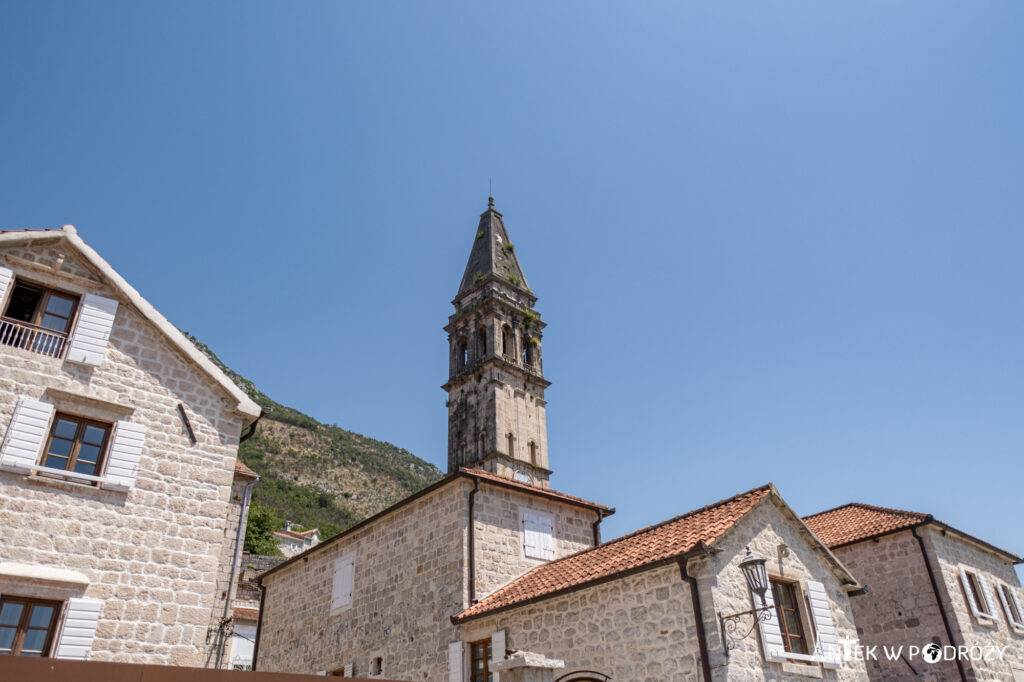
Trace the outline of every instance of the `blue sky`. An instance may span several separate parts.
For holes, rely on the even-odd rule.
[[[618,507],[604,530],[608,538],[772,480],[802,515],[854,500],[921,510],[1020,554],[1024,387],[1021,260],[1024,154],[1024,4],[1009,2],[656,2],[276,3],[250,2],[5,3],[0,11],[0,229],[76,225],[83,236],[175,324],[197,335],[271,396],[329,422],[393,442],[445,467],[447,351],[444,326],[487,196],[489,179],[544,319],[550,453],[555,487]]]

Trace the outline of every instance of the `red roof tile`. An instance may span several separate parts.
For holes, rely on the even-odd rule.
[[[956,529],[925,513],[873,506],[861,503],[851,503],[821,512],[804,518],[805,522],[824,544],[832,549],[906,529],[919,524],[933,523],[981,545],[1016,562],[1021,562],[1021,558],[1016,555]]]
[[[831,548],[902,529],[921,523],[927,519],[928,515],[915,512],[879,507],[858,503],[851,503],[840,507],[815,514],[804,518],[805,522],[822,541]]]
[[[598,546],[558,560],[543,564],[459,614],[454,620],[461,621],[564,592],[683,555],[701,544],[711,545],[740,519],[770,494],[774,488],[769,484],[629,534]]]
[[[257,621],[259,616],[259,609],[251,608],[237,607],[233,609],[232,615],[235,620],[250,621]]]
[[[244,464],[240,459],[236,459],[234,466],[234,473],[255,478],[259,477],[257,473]]]

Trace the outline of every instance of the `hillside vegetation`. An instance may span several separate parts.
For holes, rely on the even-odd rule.
[[[332,536],[441,478],[441,472],[435,466],[392,444],[346,430],[336,425],[323,424],[296,409],[280,405],[257,388],[253,382],[230,369],[204,344],[186,333],[188,337],[250,397],[269,412],[260,422],[256,434],[240,446],[239,455],[242,461],[261,476],[253,494],[254,504],[268,507],[278,518],[290,520],[304,528],[320,527],[322,540]]]

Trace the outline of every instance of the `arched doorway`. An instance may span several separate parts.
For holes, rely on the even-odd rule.
[[[567,674],[556,679],[555,682],[607,682],[613,678],[600,672],[594,671],[579,670]]]

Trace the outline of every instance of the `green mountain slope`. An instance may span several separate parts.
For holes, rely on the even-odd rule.
[[[270,508],[282,519],[287,519],[304,528],[320,527],[322,540],[336,534],[439,479],[442,474],[435,466],[392,444],[349,431],[334,425],[326,425],[299,411],[275,402],[258,389],[254,383],[225,366],[207,346],[187,333],[187,337],[258,404],[269,411],[260,422],[255,435],[240,446],[239,455],[242,461],[262,477],[253,492],[254,502]]]

